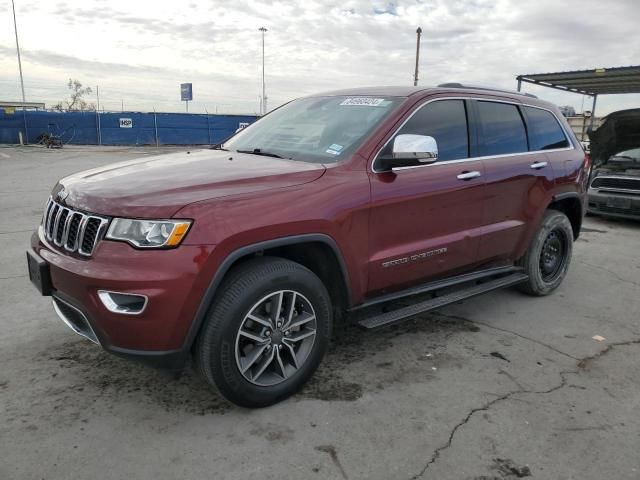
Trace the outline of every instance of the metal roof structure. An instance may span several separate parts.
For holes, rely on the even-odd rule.
[[[519,91],[522,82],[529,83],[575,93],[593,96],[608,94],[619,94],[640,93],[640,66],[630,66],[626,67],[606,68],[565,72],[520,75],[516,76]]]
[[[612,94],[623,94],[640,93],[640,66],[626,66],[628,67],[599,68],[588,70],[537,74],[519,75],[516,78],[518,82],[518,91],[520,91],[523,82],[579,94],[593,96],[593,104],[591,114],[590,128],[593,127],[597,99],[599,95]]]
[[[36,110],[40,109],[45,110],[45,103],[35,102],[6,101],[0,101],[0,108],[11,108],[15,109],[19,108],[30,109],[36,109]]]

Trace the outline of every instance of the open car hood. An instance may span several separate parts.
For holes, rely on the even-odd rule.
[[[609,159],[614,155],[623,151],[640,148],[640,109],[629,109],[615,112],[607,116],[601,126],[597,129],[589,133],[590,143],[590,152],[594,165],[606,165]]]

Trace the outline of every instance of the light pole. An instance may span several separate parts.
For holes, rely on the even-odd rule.
[[[12,8],[13,12],[14,28],[16,43],[18,61],[20,78],[22,97],[22,102],[24,103],[26,102],[25,97],[22,68],[21,63],[20,47],[19,46],[17,26],[14,0],[12,0]]]
[[[264,27],[258,28],[262,33],[262,113],[263,115],[267,113],[267,100],[265,84],[265,56],[264,52],[265,46],[265,34],[268,30]]]
[[[418,76],[419,64],[420,42],[422,30],[419,26],[416,31],[417,35],[416,54],[415,72],[414,75],[414,86],[418,86]]]

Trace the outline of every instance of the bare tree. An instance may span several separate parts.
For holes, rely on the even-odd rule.
[[[60,111],[95,111],[96,108],[94,103],[90,103],[84,100],[84,96],[93,94],[91,87],[87,87],[83,88],[80,81],[70,78],[68,84],[67,83],[68,88],[71,92],[68,99],[64,100],[53,106],[53,110]]]

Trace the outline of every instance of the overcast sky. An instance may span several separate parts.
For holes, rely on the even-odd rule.
[[[329,1],[311,0],[276,2],[246,0],[216,1],[67,0],[63,1],[15,0],[27,101],[42,101],[50,105],[64,98],[67,79],[71,76],[89,86],[99,85],[102,106],[113,110],[121,108],[139,110],[182,111],[185,107],[179,100],[179,83],[193,82],[194,100],[189,111],[237,113],[258,111],[261,88],[261,41],[259,27],[266,26],[266,74],[268,105],[270,109],[295,97],[337,88],[373,85],[411,85],[415,58],[415,28],[421,25],[423,34],[420,68],[420,85],[433,85],[451,80],[516,89],[516,74],[547,72],[640,64],[640,0],[496,0]],[[0,100],[20,100],[20,89],[10,0],[0,0]],[[561,105],[569,104],[581,110],[583,96],[534,87],[524,89]],[[640,105],[640,95],[602,97],[599,101],[599,114]]]

